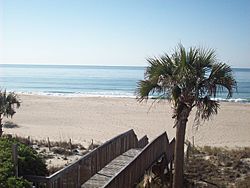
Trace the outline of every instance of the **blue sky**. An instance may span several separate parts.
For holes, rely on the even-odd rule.
[[[233,1],[225,0],[187,0],[183,1],[163,0],[126,0],[122,1],[116,0],[39,0],[0,0],[0,63],[5,64],[71,64],[94,65],[147,65],[145,59],[149,57],[161,55],[165,52],[170,53],[180,42],[186,47],[195,46],[212,48],[216,49],[219,59],[227,63],[233,67],[250,67],[250,0],[237,0]]]

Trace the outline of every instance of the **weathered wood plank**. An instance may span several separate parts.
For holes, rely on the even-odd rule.
[[[100,187],[107,182],[110,178],[110,177],[99,174],[97,174],[93,176],[89,181],[85,182],[84,187],[86,187],[90,188],[95,187],[95,188]]]
[[[102,187],[112,178],[123,168],[128,164],[140,153],[141,149],[131,149],[127,151],[113,160],[103,168],[96,174],[93,176],[86,182],[81,186],[81,188]]]

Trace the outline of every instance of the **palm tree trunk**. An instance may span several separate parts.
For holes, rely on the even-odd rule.
[[[3,129],[2,131],[3,128],[2,121],[2,115],[0,113],[0,137],[1,137],[3,133]]]
[[[184,178],[184,149],[185,135],[186,125],[187,123],[190,110],[186,107],[185,106],[180,115],[180,118],[177,119],[176,136],[175,150],[174,159],[174,176],[173,187],[176,188],[183,188]]]

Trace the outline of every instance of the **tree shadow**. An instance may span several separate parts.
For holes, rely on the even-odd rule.
[[[4,128],[11,128],[9,129],[15,128],[19,128],[19,124],[18,126],[17,124],[10,121],[6,121],[3,125]]]

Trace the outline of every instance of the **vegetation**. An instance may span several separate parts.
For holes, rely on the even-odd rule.
[[[29,137],[25,137],[15,136],[15,139],[20,142],[31,147],[36,150],[36,151],[45,161],[47,165],[48,172],[48,176],[62,169],[66,166],[67,166],[75,160],[77,160],[79,156],[80,157],[86,154],[91,150],[98,146],[100,146],[99,145],[91,143],[88,148],[90,149],[85,148],[83,145],[79,144],[72,144],[70,139],[69,142],[63,141],[58,141],[40,140],[36,140],[32,139]],[[62,164],[58,166],[58,165],[54,166],[52,160],[56,160],[61,162]],[[11,137],[10,134],[9,137]],[[77,156],[76,158],[74,157]]]
[[[250,148],[227,149],[227,148],[204,146],[206,147],[189,147],[189,156],[185,159],[184,178],[184,187],[206,188],[219,187],[245,188],[250,187]],[[143,187],[170,187],[169,182],[168,174],[164,174],[164,181],[160,180],[159,176],[158,176],[152,172],[148,172],[144,177],[143,181],[137,185],[138,188]]]
[[[30,187],[30,183],[26,180],[22,178],[22,176],[29,175],[39,175],[43,176],[48,174],[46,167],[46,166],[43,160],[37,153],[35,150],[17,141],[16,139],[4,137],[1,137],[0,140],[0,188],[17,188]],[[17,144],[18,146],[18,175],[21,177],[16,178],[14,172],[14,165],[12,159],[12,144]]]
[[[216,97],[217,94],[224,89],[228,92],[228,97],[232,97],[233,90],[236,86],[236,82],[232,74],[232,71],[230,67],[224,63],[217,62],[215,51],[210,49],[191,48],[187,50],[181,45],[179,45],[172,55],[165,54],[159,58],[151,58],[147,59],[149,65],[146,70],[145,75],[145,80],[139,81],[137,91],[138,100],[141,101],[148,99],[148,96],[154,94],[158,94],[160,100],[163,96],[169,99],[172,103],[174,112],[173,117],[176,121],[175,125],[176,129],[175,161],[174,187],[177,188],[183,187],[184,150],[184,145],[186,126],[190,112],[196,106],[196,122],[199,123],[199,120],[208,120],[212,115],[217,114],[219,106],[219,102],[211,99],[211,97]]]
[[[10,177],[9,179],[8,177],[7,184],[5,185],[3,184],[4,186],[2,187],[9,188],[27,188],[31,187],[31,184],[26,180],[22,178],[18,177]],[[2,184],[1,182],[0,186],[2,186]]]
[[[20,101],[18,97],[15,93],[11,92],[12,93],[6,93],[6,91],[0,91],[0,137],[1,137],[3,133],[2,126],[3,128],[2,119],[5,115],[8,119],[8,117],[11,117],[16,113],[15,108],[19,108],[20,106]]]
[[[204,146],[206,147],[200,148],[191,148],[190,157],[187,161],[185,169],[185,178],[187,183],[197,187],[248,187],[244,186],[250,183],[249,178],[250,180],[250,168],[249,164],[250,152],[250,148],[246,148],[234,149],[231,150],[223,148]]]

